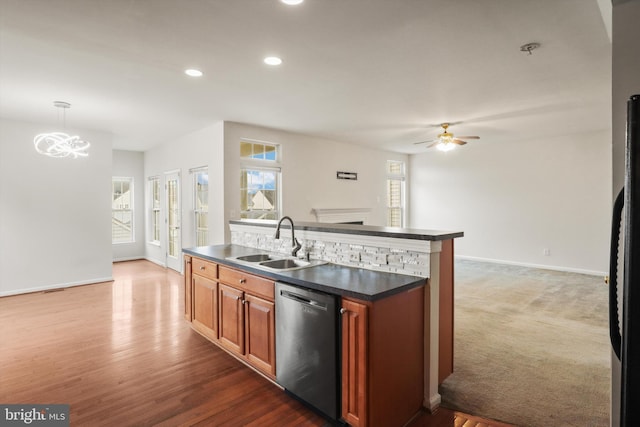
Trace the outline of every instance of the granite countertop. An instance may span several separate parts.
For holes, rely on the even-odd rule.
[[[275,280],[324,292],[369,301],[374,301],[425,284],[425,278],[344,266],[329,263],[296,270],[271,272],[245,264],[241,264],[227,258],[264,253],[266,252],[257,249],[230,244],[182,249],[184,253],[190,255],[209,260],[221,265],[225,265]]]
[[[458,231],[447,231],[389,227],[365,225],[343,224],[324,223],[312,222],[299,222],[295,221],[295,230],[301,230],[316,231],[328,233],[336,233],[396,238],[417,240],[436,241],[447,240],[455,238],[463,237],[465,233]],[[230,220],[229,224],[247,225],[252,226],[271,227],[275,228],[278,222],[274,220]],[[282,228],[289,229],[290,225],[286,222],[282,224]]]

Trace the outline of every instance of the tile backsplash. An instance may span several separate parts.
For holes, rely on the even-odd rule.
[[[298,253],[298,257],[314,260],[321,260],[337,264],[374,270],[424,277],[429,277],[430,271],[430,253],[432,252],[430,242],[424,241],[425,251],[415,250],[415,245],[412,249],[398,248],[397,239],[387,238],[377,238],[374,245],[367,241],[367,236],[361,236],[362,242],[353,242],[357,237],[349,236],[350,242],[337,241],[340,235],[333,233],[312,233],[313,237],[305,236],[304,231],[295,231],[302,248]],[[286,255],[291,255],[291,238],[285,236],[277,240],[273,238],[273,230],[268,229],[264,231],[240,227],[232,227],[231,234],[231,243]]]

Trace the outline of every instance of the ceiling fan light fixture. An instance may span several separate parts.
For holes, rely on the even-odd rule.
[[[440,141],[436,146],[436,147],[439,151],[446,152],[450,151],[454,149],[455,149],[455,144],[451,142],[446,142]]]
[[[521,46],[520,49],[521,52],[526,52],[529,54],[527,55],[532,55],[532,51],[540,47],[541,46],[540,43],[534,42],[530,42],[532,43],[528,43]]]
[[[450,125],[450,123],[443,123],[440,125],[444,131],[436,136],[438,137],[432,140],[422,141],[414,143],[415,144],[431,143],[426,148],[432,148],[434,147],[443,152],[450,151],[456,148],[456,145],[466,145],[468,141],[466,141],[461,138],[468,139],[480,139],[480,136],[464,136],[456,138],[453,133],[448,132],[448,128]]]

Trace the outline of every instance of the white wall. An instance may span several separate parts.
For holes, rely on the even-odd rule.
[[[456,240],[456,254],[465,257],[601,274],[608,270],[608,255],[610,224],[611,186],[610,152],[611,137],[608,131],[560,136],[543,140],[527,140],[503,142],[481,141],[447,153],[434,150],[411,156],[410,163],[410,227],[464,231],[465,237]],[[544,247],[550,250],[550,256],[543,255]]]
[[[121,243],[113,245],[113,261],[120,261],[144,258],[145,252],[145,202],[146,181],[144,177],[144,154],[140,152],[117,150],[113,150],[112,176],[117,177],[133,177],[133,190],[134,198],[133,202],[134,216],[134,242],[130,243]]]
[[[613,136],[613,198],[624,185],[625,145],[627,107],[626,103],[630,96],[640,93],[640,55],[638,55],[638,40],[640,40],[640,32],[638,28],[638,20],[640,16],[640,1],[614,1],[613,16],[612,79],[613,105],[612,110]]]
[[[283,215],[289,215],[296,221],[317,221],[311,210],[315,208],[371,208],[370,225],[386,225],[385,199],[386,195],[386,160],[400,160],[408,162],[408,155],[371,149],[360,146],[257,126],[230,122],[225,122],[224,129],[225,153],[225,223],[230,219],[239,219],[240,197],[239,189],[240,183],[239,143],[242,138],[281,144],[282,158],[282,183]],[[353,181],[336,179],[336,171],[358,172],[358,181]]]
[[[219,122],[202,129],[183,136],[145,152],[144,157],[144,166],[145,186],[149,176],[160,176],[163,184],[165,172],[179,170],[181,179],[181,194],[182,216],[181,220],[182,240],[182,248],[195,246],[195,239],[193,209],[193,175],[189,173],[190,169],[204,166],[208,166],[209,179],[209,245],[224,243],[226,224],[223,217],[224,188],[223,183],[223,123]],[[160,246],[149,243],[149,224],[147,219],[145,234],[145,258],[164,266],[166,262],[166,252],[167,232],[165,228],[161,227],[161,242]],[[161,206],[165,206],[166,202],[164,191],[161,191]],[[149,212],[149,197],[145,196],[145,212]],[[164,224],[164,211],[161,216],[161,224]],[[146,186],[144,192],[149,192]]]
[[[80,136],[91,142],[89,157],[78,159],[58,159],[46,157],[37,153],[32,142],[35,134],[52,130],[47,126],[31,123],[4,120],[0,122],[0,296],[109,280],[112,274],[111,218],[110,209],[112,146],[111,135],[84,130],[76,130]]]

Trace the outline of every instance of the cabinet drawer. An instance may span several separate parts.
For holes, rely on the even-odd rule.
[[[274,282],[270,280],[249,274],[241,271],[221,266],[219,268],[219,277],[221,281],[250,293],[254,295],[263,297],[273,301],[275,292],[274,287]]]
[[[197,258],[193,257],[192,260],[192,274],[195,274],[206,277],[210,279],[217,280],[218,276],[218,265],[214,263]]]

